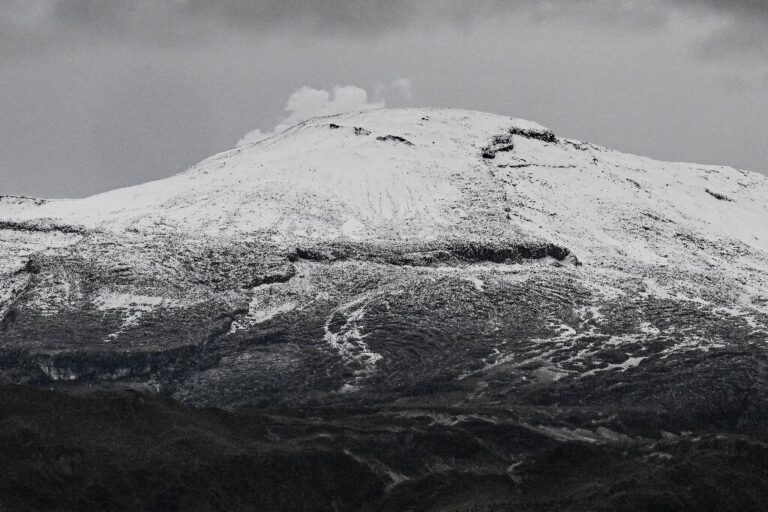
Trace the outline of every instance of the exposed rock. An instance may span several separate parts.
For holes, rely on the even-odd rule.
[[[705,189],[706,192],[713,197],[719,200],[731,202],[734,200],[722,194],[715,192],[712,191],[708,189]]]
[[[404,144],[408,146],[413,146],[413,143],[404,138],[400,136],[392,135],[388,135],[384,136],[380,136],[375,139],[382,141],[390,141]]]

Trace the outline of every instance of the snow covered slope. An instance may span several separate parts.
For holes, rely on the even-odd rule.
[[[269,234],[277,240],[303,239],[332,240],[428,240],[440,237],[521,237],[547,240],[570,248],[582,261],[628,258],[648,263],[716,263],[750,249],[768,251],[768,179],[764,176],[731,168],[660,162],[615,152],[589,144],[557,138],[546,129],[533,123],[494,115],[456,110],[407,109],[370,111],[310,120],[271,138],[212,157],[175,177],[72,201],[50,201],[37,206],[19,205],[15,211],[4,201],[0,216],[10,220],[54,219],[56,223],[121,232],[125,230],[152,232],[168,230],[210,235]],[[707,246],[706,253],[689,250],[692,238]]]
[[[488,115],[451,111],[387,111],[383,110],[311,120],[264,141],[219,154],[172,178],[98,195],[84,200],[56,202],[22,214],[27,217],[53,217],[68,223],[119,230],[129,227],[142,230],[171,229],[222,234],[274,231],[289,236],[329,239],[341,236],[355,237],[388,235],[428,237],[451,230],[474,213],[487,213],[489,206],[472,202],[499,202],[501,189],[479,158],[479,149],[492,135],[508,126],[529,126],[529,123]]]

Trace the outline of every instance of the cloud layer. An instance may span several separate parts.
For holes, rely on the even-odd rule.
[[[461,0],[325,0],[321,3],[310,0],[132,0],[115,1],[90,0],[1,0],[0,34],[17,49],[37,43],[46,45],[64,38],[76,39],[83,36],[100,35],[113,40],[123,38],[151,44],[179,43],[191,44],[213,33],[236,31],[257,35],[288,28],[296,33],[309,32],[364,37],[428,23],[463,25],[484,19],[525,13],[540,18],[580,12],[603,20],[628,21],[641,24],[665,19],[670,12],[683,10],[726,17],[736,26],[747,26],[751,32],[755,25],[768,25],[768,3],[763,0],[476,0],[472,2]]]

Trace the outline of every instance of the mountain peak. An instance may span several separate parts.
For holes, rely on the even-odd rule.
[[[530,437],[551,466],[551,448],[567,441],[627,454],[628,439],[651,474],[658,475],[657,441],[679,431],[682,454],[714,424],[763,427],[768,413],[766,370],[768,362],[768,179],[730,168],[655,161],[560,137],[535,123],[467,111],[406,109],[369,111],[310,120],[266,139],[213,156],[177,176],[80,200],[42,202],[24,198],[0,198],[0,380],[62,390],[134,388],[199,405],[268,406],[281,447],[299,416],[311,422],[311,436],[296,431],[299,446],[328,450],[328,432],[349,431],[349,406],[364,406],[360,430],[377,438],[367,453],[356,439],[346,446],[390,483],[393,467],[415,482],[447,473],[437,459],[448,461],[451,474],[499,475],[499,481],[510,482],[510,461],[525,460],[497,440]],[[447,435],[421,454],[418,464],[382,463],[381,432],[390,432],[392,453],[403,454],[403,439],[426,428]],[[443,450],[457,443],[449,424],[469,433],[456,456]],[[493,458],[466,459],[467,446],[492,448]],[[287,422],[271,415],[281,407],[301,407]],[[330,423],[318,423],[312,406],[334,412]],[[392,434],[392,421],[410,417],[407,429]]]
[[[429,242],[442,239],[548,243],[567,248],[584,261],[632,260],[644,264],[708,265],[727,258],[735,246],[768,251],[768,236],[761,227],[768,224],[768,180],[760,175],[729,168],[662,162],[612,151],[594,145],[557,137],[550,130],[536,123],[497,115],[453,109],[382,109],[311,119],[269,138],[210,157],[177,176],[82,199],[18,206],[5,215],[18,221],[50,223],[117,232],[182,232],[214,236],[249,235],[284,243],[315,241]],[[703,241],[704,247],[691,252],[691,240]]]

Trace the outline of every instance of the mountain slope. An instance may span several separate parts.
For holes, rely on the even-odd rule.
[[[5,325],[18,316],[22,305],[25,319],[87,314],[88,351],[188,347],[213,335],[208,332],[148,342],[134,334],[148,316],[163,315],[184,319],[189,313],[201,325],[221,314],[231,338],[273,319],[319,308],[323,331],[315,335],[358,372],[376,367],[381,356],[370,352],[358,328],[368,304],[425,280],[440,282],[432,292],[464,282],[479,301],[532,279],[543,279],[563,292],[544,292],[544,301],[564,299],[570,314],[546,324],[564,338],[578,336],[583,323],[598,322],[613,302],[638,300],[672,301],[745,322],[758,337],[768,310],[766,272],[768,260],[768,180],[762,175],[725,168],[656,162],[565,139],[534,123],[486,114],[453,110],[380,110],[311,120],[266,140],[217,155],[174,177],[74,201],[2,199]],[[72,336],[34,337],[33,348],[60,351],[73,343]],[[354,289],[336,281],[335,272],[362,273],[377,282]],[[30,348],[29,332],[9,330],[7,346]],[[332,332],[335,315],[345,318],[342,334]],[[710,336],[701,336],[701,345],[721,344]],[[471,311],[473,306],[462,290],[462,300]]]
[[[335,410],[363,410],[369,428],[389,427],[393,415],[417,430],[406,418],[416,417],[484,447],[498,419],[509,412],[538,441],[507,452],[508,435],[491,458],[458,455],[434,441],[413,465],[381,462],[367,447],[356,460],[378,475],[382,500],[404,509],[414,489],[430,489],[459,475],[489,474],[514,487],[520,479],[506,468],[559,444],[596,444],[618,454],[628,442],[654,451],[655,442],[672,437],[685,444],[701,433],[762,438],[768,419],[768,178],[729,168],[654,161],[559,137],[535,123],[461,110],[377,110],[311,120],[265,140],[211,157],[177,176],[80,200],[53,201],[0,197],[0,383],[27,384],[69,392],[130,387],[197,405],[322,411],[306,446],[316,448]],[[400,436],[381,442],[397,453]],[[354,452],[355,441],[334,448]],[[456,411],[456,418],[433,411]]]

